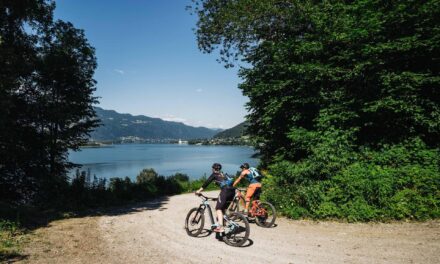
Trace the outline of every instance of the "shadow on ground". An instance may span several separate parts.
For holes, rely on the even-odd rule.
[[[23,230],[24,235],[36,229],[50,226],[50,223],[57,220],[99,216],[116,216],[136,213],[149,210],[168,210],[165,206],[169,200],[168,196],[160,197],[141,202],[133,202],[116,206],[102,207],[91,209],[76,211],[71,211],[67,212],[63,210],[40,210],[34,207],[15,207],[4,203],[0,203],[0,220],[7,220],[18,223]],[[29,256],[15,252],[11,253],[0,251],[0,263],[12,263],[27,259]],[[0,243],[9,243],[6,241],[0,241]]]
[[[16,207],[0,204],[1,207],[3,207],[0,211],[0,219],[10,220],[11,221],[20,223],[20,225],[28,230],[33,230],[42,227],[48,226],[50,222],[62,219],[83,217],[104,216],[114,216],[135,213],[148,210],[158,210],[162,211],[168,209],[164,206],[169,200],[169,196],[161,196],[163,197],[154,198],[141,202],[128,202],[125,204],[115,206],[99,207],[91,209],[79,210],[57,210],[53,209],[49,210],[40,210],[39,208],[31,207]]]
[[[15,253],[0,253],[0,263],[12,263],[24,260],[28,258],[28,256],[26,255]]]
[[[215,234],[215,236],[214,238],[221,242],[224,242],[222,238],[219,234],[220,233],[216,233],[209,229],[203,229],[201,233],[198,235],[192,237],[199,238],[205,238],[211,235],[211,234]],[[242,245],[239,247],[249,247],[253,245],[253,240],[252,240],[248,238],[246,242]]]

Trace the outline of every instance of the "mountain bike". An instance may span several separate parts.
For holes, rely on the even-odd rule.
[[[258,200],[261,193],[261,188],[258,188],[255,192],[251,200],[250,208],[248,213],[248,217],[255,218],[255,223],[259,226],[268,228],[273,226],[275,222],[276,218],[276,212],[275,208],[271,203]],[[234,213],[243,213],[245,209],[245,201],[243,193],[247,190],[238,188],[235,196],[233,201],[230,205],[227,211],[228,214]]]
[[[242,246],[249,238],[250,230],[249,222],[245,216],[237,212],[234,212],[230,215],[224,214],[224,228],[225,230],[221,237],[223,241],[227,244],[231,246],[238,247]],[[213,231],[217,225],[215,221],[209,201],[217,201],[217,198],[206,197],[202,193],[198,196],[202,199],[202,203],[197,207],[191,209],[188,213],[186,217],[185,223],[185,227],[186,231],[189,236],[196,237],[203,231],[205,220],[205,213],[207,210],[211,225],[210,230]]]

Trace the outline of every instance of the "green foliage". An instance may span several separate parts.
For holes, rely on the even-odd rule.
[[[245,135],[246,126],[249,125],[245,122],[243,122],[233,127],[220,132],[213,136],[215,137],[212,138],[225,138],[223,139],[232,138],[239,138]]]
[[[196,180],[190,180],[187,174],[177,173],[167,177],[160,175],[152,168],[146,168],[140,172],[134,181],[127,177],[123,178],[114,177],[109,179],[108,184],[106,179],[97,178],[96,176],[91,177],[90,172],[77,170],[76,174],[70,183],[66,184],[62,191],[63,194],[58,196],[58,199],[50,203],[46,203],[43,208],[50,208],[65,211],[73,210],[76,211],[91,208],[102,207],[125,204],[138,201],[143,201],[161,196],[172,195],[188,192],[193,192],[199,189],[206,180],[206,175]],[[212,184],[206,190],[214,190],[218,188]]]
[[[248,132],[256,141],[261,154],[262,167],[268,167],[270,177],[265,179],[265,196],[290,217],[341,218],[356,221],[395,219],[415,219],[420,220],[439,217],[439,187],[440,89],[440,78],[438,74],[440,47],[438,18],[440,14],[440,2],[435,0],[421,1],[398,0],[394,1],[311,1],[241,0],[233,1],[197,0],[192,9],[199,18],[196,31],[200,50],[210,53],[219,48],[221,59],[228,68],[235,59],[242,59],[246,66],[241,68],[239,74],[243,81],[239,87],[249,99]]]
[[[136,178],[136,183],[140,184],[149,183],[154,183],[157,179],[159,175],[151,168],[147,169],[143,169],[140,173]]]
[[[87,141],[88,133],[99,124],[92,105],[98,102],[93,95],[96,83],[93,77],[94,71],[97,66],[94,48],[88,42],[82,30],[76,28],[70,23],[53,19],[54,2],[47,0],[38,0],[34,1],[2,1],[0,5],[0,155],[0,200],[16,203],[46,203],[57,199],[67,187],[66,173],[72,166],[67,157],[69,148],[75,150]]]
[[[360,221],[402,219],[422,220],[440,217],[440,156],[437,150],[430,149],[419,139],[414,139],[400,144],[383,146],[380,150],[363,149],[359,152],[354,152],[350,163],[336,169],[331,161],[317,159],[312,155],[314,166],[321,168],[317,170],[307,164],[311,161],[289,162],[285,161],[276,163],[270,167],[270,176],[264,180],[265,190],[265,198],[276,204],[280,211],[291,217],[334,218],[344,218],[350,221]],[[323,177],[325,171],[332,171],[331,176]],[[329,150],[339,151],[337,148],[329,146]]]
[[[22,233],[17,223],[5,220],[0,219],[0,261],[6,261],[9,259],[19,255],[20,247],[20,236]]]

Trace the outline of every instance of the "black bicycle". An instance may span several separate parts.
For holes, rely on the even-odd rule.
[[[221,235],[223,241],[227,244],[231,246],[238,247],[242,246],[248,240],[250,232],[250,228],[249,223],[246,217],[240,213],[234,212],[230,215],[224,215],[224,227],[225,231]],[[188,213],[186,217],[185,223],[185,227],[186,231],[189,236],[196,237],[201,234],[203,230],[205,221],[205,212],[207,209],[211,224],[210,230],[213,231],[217,225],[215,221],[209,201],[217,201],[217,198],[206,197],[202,193],[198,196],[202,199],[202,203],[197,207],[191,209]]]

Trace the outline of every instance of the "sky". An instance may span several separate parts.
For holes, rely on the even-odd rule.
[[[100,97],[98,106],[119,112],[161,118],[165,120],[181,122],[194,126],[203,126],[213,128],[230,128],[242,122],[247,112],[244,106],[247,100],[238,88],[240,80],[237,74],[237,67],[226,69],[216,61],[217,54],[203,54],[197,47],[196,37],[193,31],[197,18],[184,9],[192,2],[188,0],[86,0],[56,0],[55,18],[71,22],[74,26],[85,30],[85,34],[91,45],[95,47],[98,65],[94,78],[98,81],[95,95]]]

